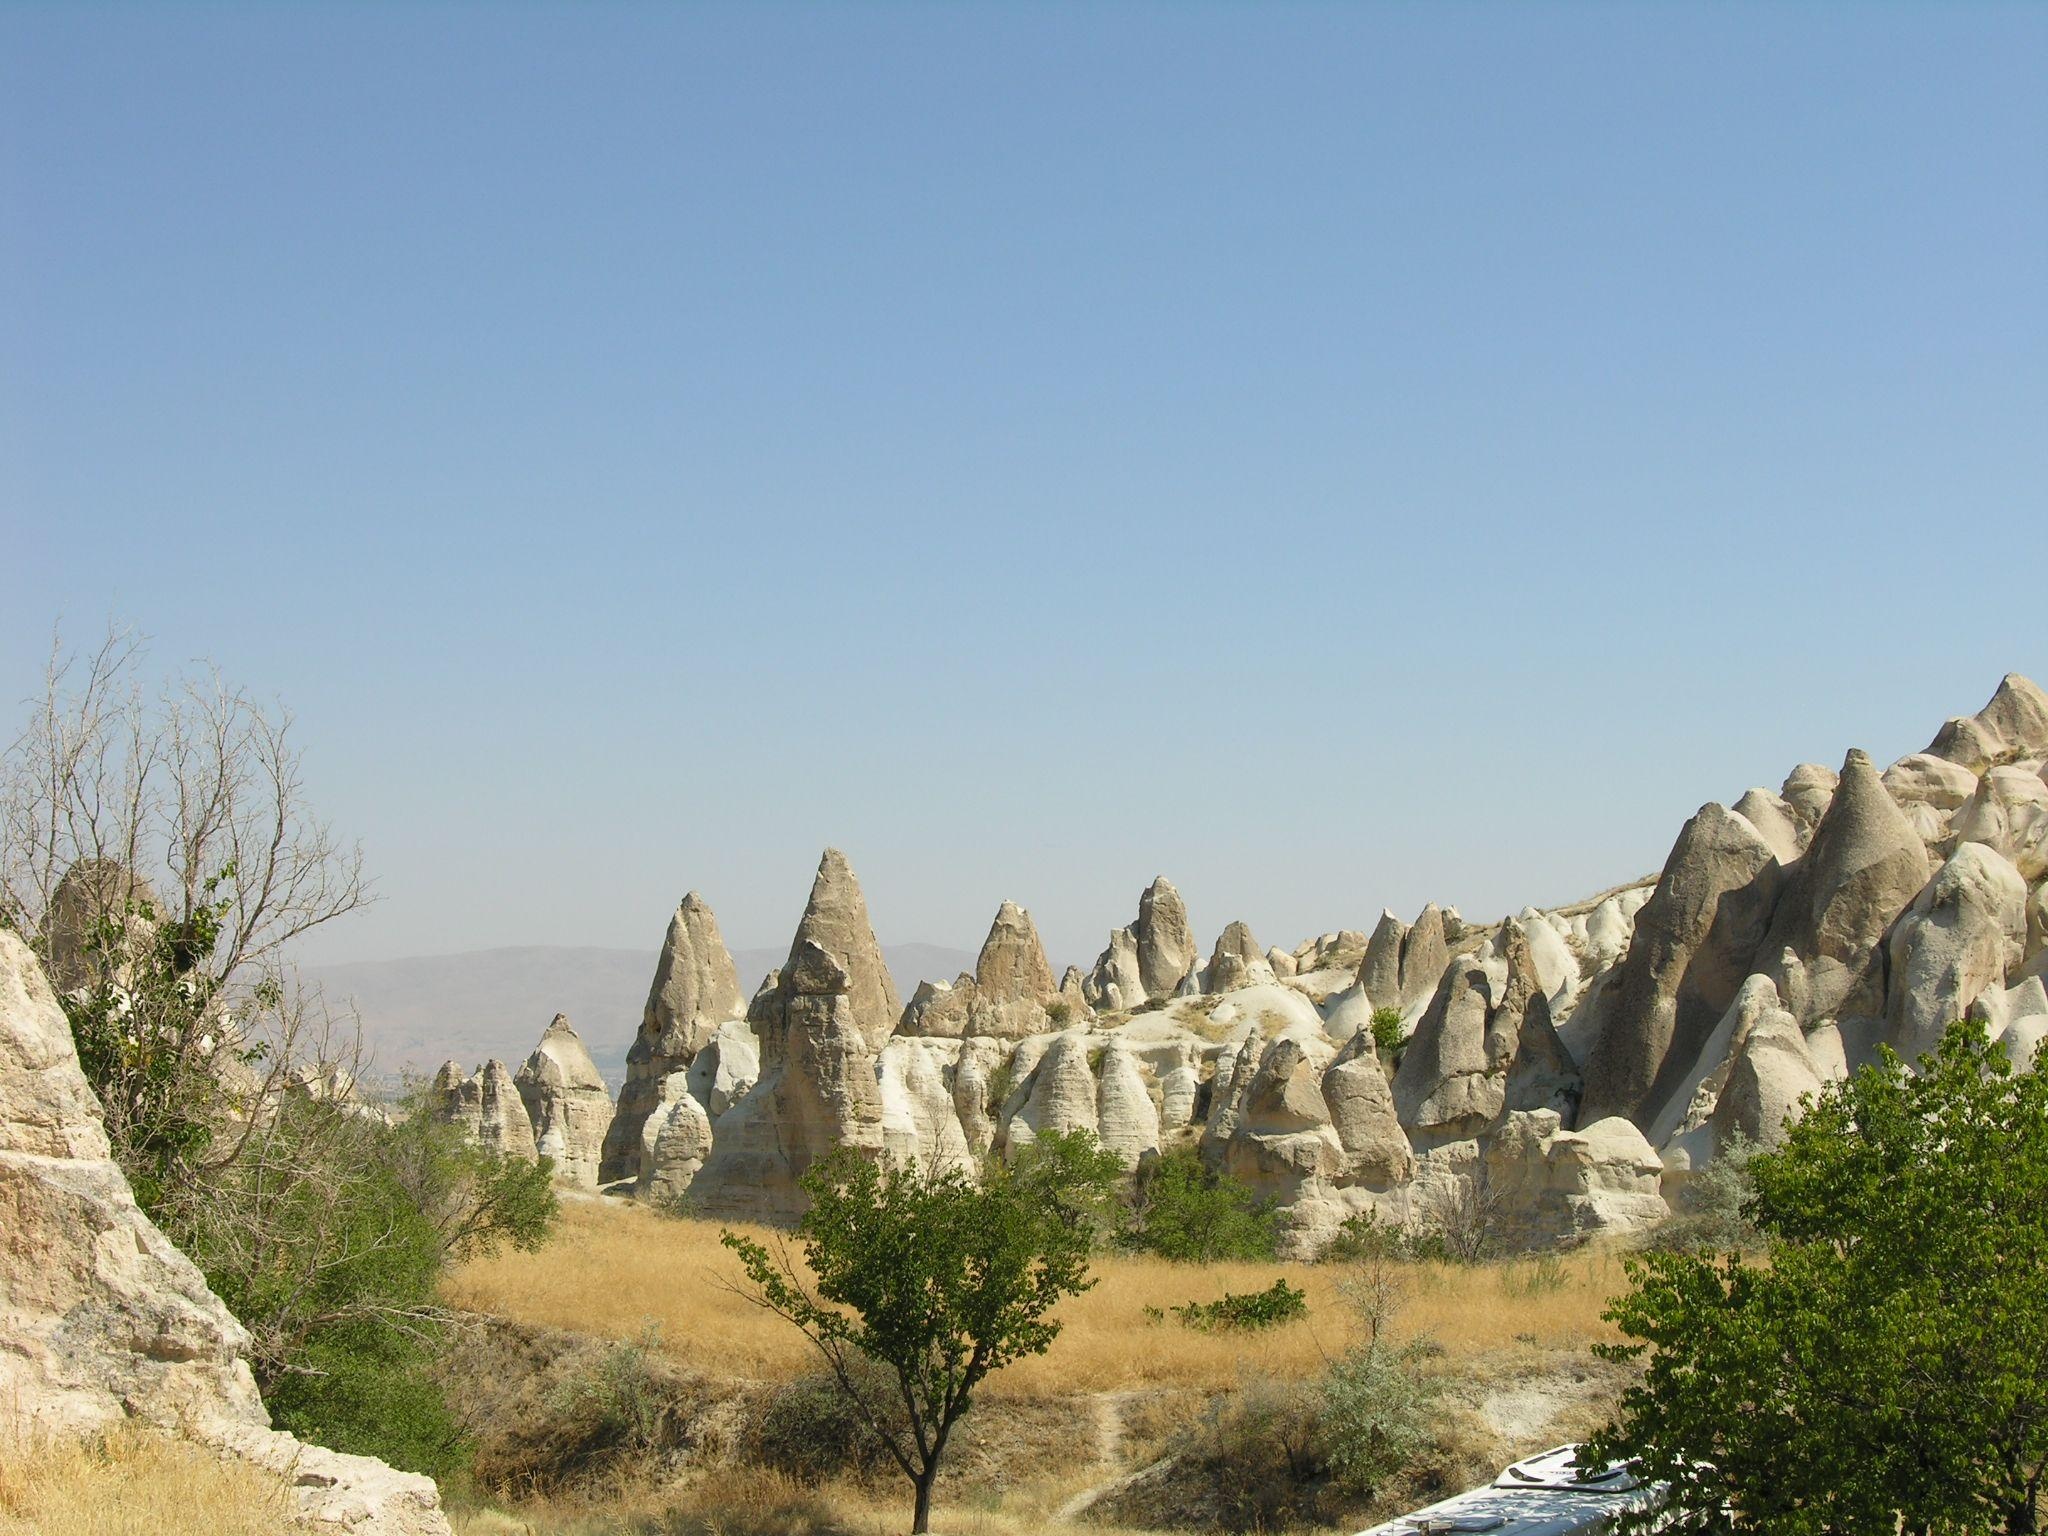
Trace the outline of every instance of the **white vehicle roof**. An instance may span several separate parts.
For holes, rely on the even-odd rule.
[[[1563,1445],[1510,1466],[1493,1483],[1372,1528],[1360,1536],[1448,1536],[1452,1533],[1493,1533],[1497,1536],[1569,1536],[1610,1531],[1614,1516],[1624,1510],[1644,1507],[1656,1501],[1659,1490],[1642,1486],[1622,1465],[1611,1466],[1599,1472],[1581,1472],[1575,1465],[1576,1445]]]

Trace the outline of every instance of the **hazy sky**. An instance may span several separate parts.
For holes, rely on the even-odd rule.
[[[885,938],[974,946],[1004,896],[1031,907],[1057,960],[1087,960],[1156,872],[1179,882],[1204,940],[1237,916],[1280,944],[1435,898],[1478,916],[1569,898],[1654,868],[1696,805],[1860,743],[1888,761],[1985,699],[2005,669],[2048,669],[2048,6],[384,6],[342,7],[10,7],[0,13],[0,699],[27,695],[55,619],[83,638],[114,617],[289,702],[300,716],[316,802],[365,843],[384,901],[318,946],[330,960],[536,942],[653,945],[685,888],[704,890],[736,947],[787,942],[821,845],[849,851]]]

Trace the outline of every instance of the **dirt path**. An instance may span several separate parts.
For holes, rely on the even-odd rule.
[[[1085,1489],[1065,1502],[1054,1517],[1061,1522],[1075,1521],[1098,1499],[1128,1483],[1138,1473],[1121,1471],[1125,1433],[1124,1412],[1128,1404],[1142,1394],[1134,1391],[1114,1391],[1093,1394],[1090,1400],[1094,1451],[1097,1464],[1115,1473],[1105,1481]]]

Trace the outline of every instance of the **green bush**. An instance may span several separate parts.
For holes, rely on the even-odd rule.
[[[1390,1058],[1397,1057],[1405,1047],[1406,1041],[1403,1031],[1403,1015],[1400,1007],[1382,1006],[1374,1009],[1371,1016],[1370,1027],[1374,1043],[1379,1051]]]
[[[1163,1155],[1141,1176],[1135,1222],[1123,1239],[1127,1246],[1178,1262],[1205,1263],[1232,1260],[1264,1261],[1274,1258],[1277,1240],[1277,1214],[1243,1184],[1208,1167],[1193,1149],[1179,1149]]]
[[[1749,1215],[1755,1195],[1749,1164],[1759,1149],[1738,1131],[1722,1146],[1707,1167],[1692,1176],[1683,1187],[1676,1211],[1653,1231],[1646,1246],[1654,1250],[1686,1254],[1745,1253],[1760,1251],[1765,1245],[1764,1235]]]
[[[1302,1318],[1307,1314],[1306,1293],[1279,1278],[1268,1290],[1249,1293],[1227,1293],[1212,1302],[1183,1304],[1170,1309],[1184,1326],[1204,1331],[1256,1331]]]
[[[1330,1370],[1324,1382],[1321,1427],[1329,1467],[1338,1484],[1356,1498],[1370,1498],[1432,1448],[1437,1387],[1418,1367],[1425,1352],[1412,1346],[1397,1349],[1376,1333],[1363,1345],[1347,1353]]]
[[[775,1388],[751,1430],[746,1448],[751,1459],[789,1477],[802,1487],[813,1487],[833,1477],[846,1476],[872,1483],[897,1474],[898,1470],[881,1438],[873,1431],[852,1398],[829,1372],[807,1375]],[[893,1379],[884,1381],[879,1370],[857,1362],[861,1390],[869,1403],[889,1403],[895,1395]]]

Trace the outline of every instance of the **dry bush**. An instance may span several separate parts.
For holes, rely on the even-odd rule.
[[[1142,1256],[1107,1254],[1092,1263],[1097,1286],[1059,1306],[1063,1332],[1046,1355],[1023,1360],[990,1378],[981,1400],[1157,1388],[1220,1391],[1254,1375],[1280,1379],[1316,1374],[1351,1342],[1352,1319],[1339,1291],[1346,1276],[1340,1267],[1270,1263],[1178,1265]],[[719,1223],[670,1220],[625,1203],[591,1202],[565,1206],[558,1237],[538,1253],[507,1252],[462,1266],[446,1288],[452,1304],[522,1322],[626,1340],[654,1322],[671,1354],[693,1349],[694,1341],[715,1341],[716,1356],[689,1355],[691,1365],[744,1379],[789,1380],[815,1368],[816,1356],[796,1332],[721,1288],[737,1267],[717,1242]],[[1397,1339],[1428,1333],[1456,1360],[1532,1342],[1548,1348],[1577,1349],[1619,1338],[1599,1314],[1627,1283],[1617,1256],[1589,1249],[1562,1257],[1557,1286],[1527,1295],[1527,1266],[1407,1265],[1409,1300],[1394,1328]],[[1263,1290],[1282,1277],[1308,1293],[1308,1318],[1250,1336],[1149,1327],[1145,1307],[1215,1300],[1225,1293]],[[659,1275],[659,1287],[621,1286],[619,1275]]]
[[[11,1431],[0,1431],[0,1536],[262,1536],[271,1536],[290,1522],[292,1508],[288,1486],[278,1477],[242,1462],[223,1460],[202,1447],[136,1426],[122,1426],[95,1441],[35,1440]]]

